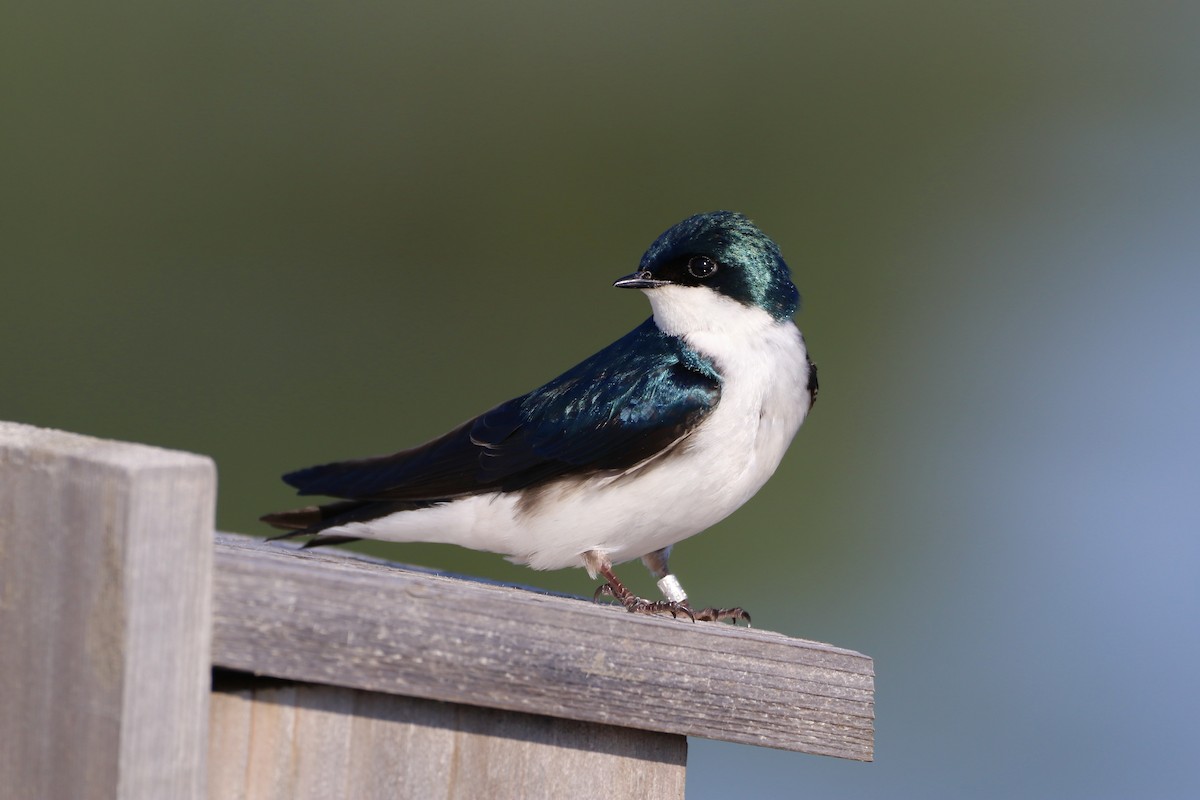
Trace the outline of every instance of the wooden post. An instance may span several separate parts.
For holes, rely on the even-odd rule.
[[[117,443],[0,421],[0,708],[0,785],[6,798],[204,798],[211,628],[211,540],[215,499],[215,470],[208,458],[143,446]]]
[[[631,615],[614,606],[339,553],[308,550],[212,531],[215,479],[211,461],[195,456],[0,422],[0,758],[0,781],[5,796],[47,798],[170,798],[228,800],[509,796],[682,798],[687,735],[870,761],[873,747],[873,663],[859,653],[760,630]]]

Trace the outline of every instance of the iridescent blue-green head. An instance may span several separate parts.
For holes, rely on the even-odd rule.
[[[799,306],[799,293],[792,282],[790,271],[777,245],[745,216],[731,211],[718,211],[693,216],[677,224],[658,237],[642,257],[638,271],[615,282],[616,287],[647,289],[669,286],[705,287],[741,304],[763,309],[776,319],[782,320],[792,316]]]

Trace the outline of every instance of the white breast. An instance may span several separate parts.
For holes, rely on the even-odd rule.
[[[719,404],[691,443],[692,451],[710,462],[710,470],[721,478],[724,488],[715,490],[721,498],[735,503],[721,519],[756,493],[776,469],[809,409],[809,366],[804,340],[792,320],[777,321],[761,309],[751,308],[702,288],[665,287],[648,292],[657,323],[664,332],[679,336],[715,363],[724,380]]]

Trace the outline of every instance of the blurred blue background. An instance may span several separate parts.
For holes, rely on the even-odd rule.
[[[1200,8],[1193,4],[1035,3],[562,4],[119,2],[8,4],[0,14],[2,288],[0,292],[0,418],[206,453],[220,466],[220,527],[259,534],[258,514],[294,503],[276,476],[294,466],[409,447],[558,373],[648,316],[644,297],[609,289],[660,231],[690,213],[727,207],[747,213],[781,244],[806,301],[798,320],[821,370],[822,397],[773,482],[732,519],[677,548],[671,564],[699,603],[746,605],[758,626],[857,649],[877,659],[877,763],[863,764],[693,740],[688,797],[962,798],[1197,798],[1200,517],[1200,313]],[[586,595],[593,585],[580,570],[536,574],[485,554],[415,544],[373,551],[388,557]],[[654,588],[636,563],[622,573],[643,593]]]

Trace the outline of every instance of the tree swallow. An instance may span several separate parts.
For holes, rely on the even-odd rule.
[[[578,566],[605,580],[594,596],[611,595],[630,612],[681,615],[697,620],[750,620],[742,608],[693,608],[667,563],[672,546],[724,519],[754,495],[773,473],[817,397],[817,372],[792,317],[800,299],[778,246],[742,214],[720,211],[690,217],[663,233],[644,254],[637,271],[617,280],[613,286],[643,290],[654,315],[617,341],[541,387],[498,406],[423,445],[389,455],[308,467],[283,476],[301,494],[341,498],[337,502],[263,516],[264,521],[293,535],[321,534],[307,545],[338,543],[360,538],[402,542],[450,543],[505,555],[511,561],[542,570]],[[665,601],[638,598],[619,581],[611,566],[639,557],[657,579]]]

